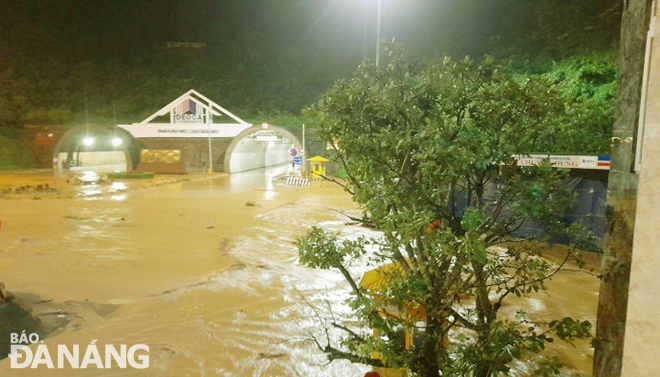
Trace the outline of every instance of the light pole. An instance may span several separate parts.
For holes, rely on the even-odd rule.
[[[363,57],[363,62],[366,62],[368,58],[368,23],[369,5],[369,1],[363,1],[363,29],[362,41]]]
[[[375,61],[376,67],[379,67],[380,60],[381,38],[381,22],[382,4],[382,0],[377,0],[377,30],[376,35],[377,33],[376,40],[376,59]]]
[[[301,153],[302,163],[303,177],[309,176],[308,175],[306,169],[307,165],[306,162],[308,155],[307,157],[307,152],[305,144],[305,125],[303,122],[302,127],[302,145],[303,153]]]
[[[209,161],[209,167],[207,173],[209,176],[212,175],[213,171],[213,164],[212,143],[211,136],[212,110],[212,106],[209,102],[207,110],[207,115],[208,139]]]

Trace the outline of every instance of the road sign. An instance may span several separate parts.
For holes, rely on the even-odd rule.
[[[537,166],[542,160],[547,160],[555,167],[560,168],[579,169],[602,170],[609,170],[610,166],[609,156],[592,156],[570,155],[541,155],[535,154],[533,155],[512,155],[517,161],[517,166]]]
[[[289,154],[293,157],[296,157],[298,155],[298,151],[294,148],[289,150]]]
[[[302,158],[300,157],[294,157],[293,162],[297,165],[301,165],[302,163]]]

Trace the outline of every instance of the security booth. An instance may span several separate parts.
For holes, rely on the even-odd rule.
[[[416,339],[423,330],[423,323],[426,319],[426,309],[423,305],[412,302],[406,302],[400,307],[394,307],[386,303],[385,297],[388,284],[399,275],[402,276],[406,273],[399,263],[388,263],[364,272],[359,282],[359,287],[363,289],[375,302],[379,304],[378,313],[381,317],[396,319],[401,323],[407,323],[407,326],[394,329],[395,335],[394,341],[400,342],[405,350],[414,351],[416,346]],[[367,377],[401,377],[408,376],[410,371],[404,368],[388,367],[375,367],[364,376]],[[374,352],[370,355],[375,359],[383,360],[384,356],[378,352]],[[446,349],[449,343],[448,335],[444,337],[441,346]],[[381,335],[377,328],[373,328],[373,338],[378,339]],[[468,295],[460,295],[464,299],[469,299]],[[444,323],[449,326],[449,321]],[[411,262],[406,258],[407,263]]]
[[[306,160],[310,163],[310,172],[311,178],[320,178],[326,176],[326,165],[329,160],[320,156],[315,156]]]

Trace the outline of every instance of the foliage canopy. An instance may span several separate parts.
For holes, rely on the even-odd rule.
[[[301,262],[311,267],[340,270],[353,290],[350,304],[363,328],[350,329],[332,320],[329,325],[345,332],[341,345],[316,343],[331,359],[346,359],[375,366],[404,367],[416,376],[492,376],[508,373],[514,360],[524,360],[542,350],[553,334],[562,339],[589,336],[590,323],[567,318],[541,323],[521,312],[511,319],[499,313],[508,296],[527,296],[545,288],[545,281],[561,268],[540,257],[540,244],[559,234],[577,237],[579,229],[561,224],[562,211],[572,200],[561,181],[565,174],[547,165],[518,169],[514,155],[529,153],[543,143],[544,128],[554,126],[553,118],[567,114],[563,95],[541,76],[520,81],[505,73],[489,58],[479,64],[469,60],[455,61],[448,59],[427,68],[404,60],[396,47],[390,47],[390,64],[383,69],[363,64],[352,79],[339,81],[311,111],[319,117],[323,136],[335,146],[335,158],[343,164],[347,177],[345,187],[365,212],[365,221],[382,232],[382,237],[338,242],[336,236],[314,227],[297,242]],[[366,257],[372,265],[392,264],[379,290],[363,288],[351,274],[351,261]],[[415,334],[413,346],[406,350],[397,333],[400,328]],[[557,366],[556,359],[546,364],[542,373],[555,373]],[[384,336],[373,338],[365,327],[375,329]],[[367,249],[375,246],[378,252],[368,254]]]

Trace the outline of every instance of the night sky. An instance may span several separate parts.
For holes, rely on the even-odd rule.
[[[79,53],[90,59],[104,59],[110,57],[129,58],[134,55],[141,56],[172,41],[206,42],[209,48],[231,53],[232,47],[249,45],[272,52],[299,45],[318,53],[340,53],[361,58],[364,52],[365,28],[369,55],[374,55],[376,0],[199,0],[185,1],[165,0],[109,1],[87,0],[24,0],[9,2],[3,6],[2,23],[3,44],[29,52],[34,48],[56,48]],[[529,8],[532,1],[516,0],[383,0],[383,38],[400,40],[414,55],[431,56],[443,53],[480,55],[490,50],[494,40],[527,31],[537,9]],[[599,17],[609,1],[584,0],[584,14],[572,16],[581,20]],[[552,1],[546,1],[548,11],[552,12]],[[551,20],[554,15],[548,14],[546,19]]]
[[[235,91],[244,90],[243,98],[261,96],[258,103],[245,105],[296,112],[328,88],[335,79],[348,76],[364,58],[375,59],[376,0],[88,0],[17,0],[4,2],[0,18],[0,70],[4,84],[26,92],[32,100],[27,106],[66,107],[75,113],[81,102],[79,93],[85,89],[100,113],[110,111],[102,104],[132,90],[144,78],[161,80],[139,95],[148,97],[151,91],[170,96],[188,89],[193,83],[196,88],[207,86],[232,88],[217,94],[236,107],[246,103]],[[512,50],[525,53],[555,53],[565,47],[588,43],[588,49],[612,47],[618,35],[617,0],[382,0],[382,38],[400,42],[409,56],[425,59],[437,59],[447,54],[460,58],[466,55],[479,58],[486,54],[505,54]],[[175,51],[167,48],[168,42],[201,42],[207,47],[199,50]],[[301,97],[280,105],[284,92]],[[119,112],[127,114],[137,111],[124,103]],[[145,105],[154,106],[165,99],[156,98]],[[75,106],[66,103],[66,96],[75,97]]]

